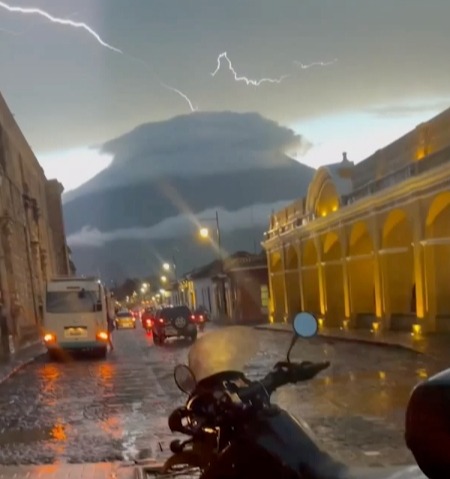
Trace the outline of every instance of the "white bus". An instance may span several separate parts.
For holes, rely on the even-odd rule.
[[[108,329],[107,316],[110,305],[110,299],[101,281],[96,278],[62,278],[49,281],[46,286],[43,327],[43,340],[50,357],[57,357],[63,351],[93,351],[102,357],[106,357],[108,342]]]

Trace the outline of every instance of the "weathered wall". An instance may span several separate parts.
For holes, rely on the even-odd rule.
[[[68,262],[61,210],[61,190],[54,181],[48,182],[42,169],[15,121],[2,96],[0,95],[0,236],[0,296],[7,313],[10,329],[17,345],[37,337],[42,313],[43,297],[46,279],[57,274],[69,274]]]

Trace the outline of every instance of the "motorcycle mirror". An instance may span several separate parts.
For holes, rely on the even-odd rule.
[[[174,370],[174,379],[177,386],[181,391],[187,394],[191,394],[194,390],[196,386],[196,381],[195,376],[192,370],[188,366],[184,365],[177,365]]]
[[[292,349],[296,342],[299,337],[306,338],[314,337],[318,331],[318,322],[314,315],[310,313],[306,312],[299,312],[295,317],[293,321],[293,326],[294,334],[289,348],[287,354],[287,358],[288,364],[290,361],[290,356]]]
[[[318,330],[318,322],[314,315],[310,313],[306,312],[301,312],[296,315],[293,322],[293,329],[296,336],[304,338],[309,338],[313,337],[317,334]]]

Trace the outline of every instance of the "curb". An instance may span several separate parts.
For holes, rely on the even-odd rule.
[[[18,359],[16,365],[12,367],[9,371],[2,376],[1,374],[0,376],[0,385],[7,381],[9,379],[31,363],[35,361],[36,359],[46,353],[44,352],[46,351],[40,351],[28,358],[21,361],[19,360]]]
[[[337,341],[352,343],[356,343],[379,347],[400,349],[418,354],[426,354],[419,349],[409,346],[397,343],[392,343],[381,341],[374,341],[369,339],[350,337],[337,336],[326,334],[320,334],[320,332],[317,336],[324,340]],[[265,326],[255,326],[255,329],[259,330],[263,330],[275,332],[288,334],[292,334],[292,332],[288,330],[283,329],[273,328],[269,326]]]

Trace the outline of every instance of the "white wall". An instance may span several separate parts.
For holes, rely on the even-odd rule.
[[[210,312],[212,318],[217,315],[218,311],[216,300],[215,288],[211,279],[207,278],[203,278],[201,279],[197,279],[193,281],[195,292],[195,299],[196,307],[203,306]]]

